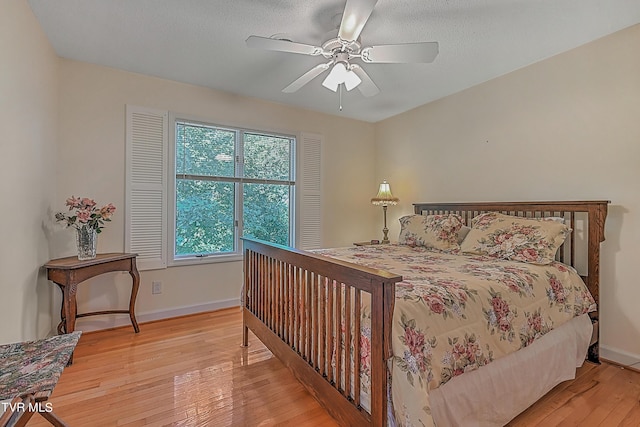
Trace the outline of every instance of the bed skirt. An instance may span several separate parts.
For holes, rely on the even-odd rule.
[[[575,378],[576,368],[581,366],[585,360],[593,327],[587,314],[577,317],[548,333],[527,347],[493,362],[476,370],[454,378],[442,386],[429,392],[432,413],[436,426],[484,427],[493,426],[503,426],[518,415],[560,383]]]

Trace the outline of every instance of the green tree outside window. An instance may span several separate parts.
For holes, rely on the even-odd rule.
[[[291,244],[291,206],[294,187],[292,157],[295,140],[290,137],[263,134],[235,129],[227,129],[195,123],[176,122],[176,206],[175,257],[211,255],[237,252],[237,236],[241,235],[286,245]],[[237,219],[242,219],[243,228],[236,233]]]

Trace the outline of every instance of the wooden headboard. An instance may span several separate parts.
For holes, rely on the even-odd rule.
[[[453,213],[460,215],[467,226],[471,226],[471,219],[482,212],[499,212],[505,214],[531,218],[560,217],[564,218],[566,223],[573,231],[568,241],[563,244],[558,253],[558,260],[577,269],[579,265],[584,266],[585,271],[581,275],[599,308],[600,282],[599,278],[600,256],[600,243],[605,240],[604,229],[609,201],[603,200],[593,201],[493,202],[435,203],[414,203],[414,213],[423,215]],[[599,311],[590,313],[594,328],[592,343],[589,350],[588,359],[599,364]],[[578,246],[586,248],[584,259],[577,258]],[[577,228],[578,224],[583,238],[580,245],[576,244]]]

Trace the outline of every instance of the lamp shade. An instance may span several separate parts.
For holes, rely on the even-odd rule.
[[[385,206],[390,205],[395,205],[399,202],[398,198],[392,195],[389,183],[385,179],[380,185],[378,193],[375,197],[371,199],[372,204],[377,205],[381,205]]]

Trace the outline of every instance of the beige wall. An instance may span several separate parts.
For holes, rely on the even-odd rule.
[[[32,339],[46,335],[52,329],[52,305],[51,298],[53,287],[47,280],[40,268],[49,258],[50,253],[47,238],[50,223],[48,215],[55,197],[55,148],[57,140],[57,57],[25,0],[3,0],[0,7],[0,126],[2,133],[0,140],[0,158],[2,162],[0,169],[0,196],[2,203],[0,218],[0,233],[2,240],[0,247],[0,324],[0,343]]]
[[[552,200],[611,199],[601,266],[601,333],[605,356],[621,361],[640,362],[640,290],[637,267],[640,250],[640,57],[640,24],[613,35],[376,124],[377,177],[389,179],[402,204],[390,211],[393,221],[391,236],[398,233],[396,217],[411,211],[411,202],[435,201]]]
[[[93,197],[99,204],[113,202],[118,209],[113,221],[99,234],[98,252],[124,250],[125,104],[144,106],[193,115],[220,124],[298,134],[303,131],[323,134],[325,138],[323,157],[323,193],[325,208],[323,218],[323,246],[347,245],[356,240],[370,239],[377,211],[368,202],[377,185],[374,178],[374,124],[321,114],[180,83],[68,60],[61,60],[59,77],[60,101],[60,141],[58,145],[57,189],[59,210],[63,208],[64,199],[70,195]],[[241,278],[241,262],[228,262],[143,272],[137,310],[143,319],[163,310],[165,315],[235,303],[240,296]],[[113,273],[81,285],[79,293],[79,310],[98,309],[115,303],[125,308],[131,281],[127,274]],[[56,256],[75,255],[72,230],[60,230],[53,238]],[[109,327],[114,320],[103,317],[80,319],[79,327]],[[151,295],[151,281],[162,281],[163,294]],[[126,316],[120,316],[121,323],[126,323]]]

